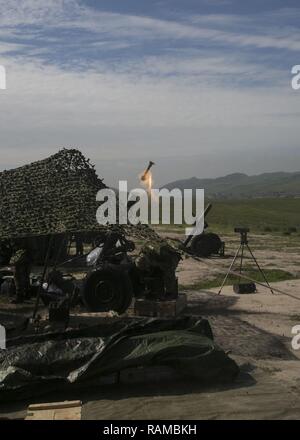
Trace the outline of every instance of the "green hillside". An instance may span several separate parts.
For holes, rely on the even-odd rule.
[[[182,189],[204,189],[207,197],[216,198],[246,198],[269,197],[278,197],[283,196],[287,197],[300,196],[300,172],[292,173],[276,172],[278,173],[266,173],[254,176],[249,176],[245,174],[237,173],[214,179],[201,179],[194,177],[190,179],[180,180],[164,185],[169,189],[177,188]]]
[[[215,226],[219,228],[232,230],[236,226],[247,226],[254,230],[268,232],[284,232],[295,231],[300,232],[300,198],[274,198],[272,199],[231,200],[214,200],[212,209],[207,220],[210,226]]]

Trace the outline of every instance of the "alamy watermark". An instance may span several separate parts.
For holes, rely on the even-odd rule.
[[[6,349],[6,331],[5,327],[0,324],[0,349],[6,350],[4,349]]]
[[[293,335],[291,343],[293,351],[294,350],[299,350],[300,348],[300,325],[296,325],[292,327],[291,331],[292,335]]]
[[[0,90],[5,90],[6,88],[6,70],[4,66],[2,65],[0,65]]]
[[[100,190],[97,194],[96,201],[101,202],[96,215],[97,221],[100,225],[127,224],[135,225],[139,224],[164,225],[187,225],[185,232],[188,235],[197,235],[202,233],[204,228],[204,189],[198,189],[194,190],[190,189],[175,189],[169,190],[165,188],[161,189],[147,189],[137,188],[128,192],[128,188],[127,181],[120,181],[118,196],[114,190],[106,188]]]
[[[294,75],[291,82],[291,85],[294,90],[299,90],[300,88],[300,65],[296,65],[294,66],[293,66],[291,71],[292,75]]]

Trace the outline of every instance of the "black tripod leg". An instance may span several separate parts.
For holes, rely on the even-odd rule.
[[[240,267],[239,272],[241,276],[243,264],[244,248],[244,244],[242,244],[241,247],[241,254]],[[240,283],[241,277],[239,277],[238,280],[238,284]]]
[[[226,282],[228,277],[235,262],[237,258],[242,247],[242,244],[241,244],[238,249],[236,253],[228,270],[222,284],[218,293],[219,294],[220,294]]]
[[[269,288],[272,294],[274,294],[274,293],[266,277],[264,272],[261,268],[257,260],[251,250],[248,244],[247,243],[247,248],[253,260],[255,261],[256,265],[258,268],[265,281]]]

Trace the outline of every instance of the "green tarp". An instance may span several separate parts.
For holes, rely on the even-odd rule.
[[[214,343],[211,329],[207,320],[193,317],[184,317],[176,319],[118,319],[113,322],[83,329],[69,331],[62,333],[53,333],[22,337],[9,340],[7,350],[0,350],[0,400],[4,401],[19,398],[24,398],[49,391],[62,386],[71,387],[91,381],[97,382],[99,378],[131,367],[148,366],[170,366],[183,375],[203,383],[231,381],[235,378],[239,370],[237,365]]]

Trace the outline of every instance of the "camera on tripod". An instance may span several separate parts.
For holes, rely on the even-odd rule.
[[[233,287],[234,292],[239,293],[256,293],[256,286],[255,282],[248,278],[252,282],[244,283],[246,282],[241,283],[243,264],[244,256],[244,252],[246,248],[264,280],[267,285],[271,291],[273,294],[273,292],[263,271],[259,265],[257,260],[254,255],[248,243],[248,234],[251,230],[247,227],[235,227],[234,232],[240,234],[240,238],[241,240],[240,245],[236,253],[228,270],[218,293],[220,294],[225,284],[230,273],[232,273],[232,269],[238,257],[240,260],[238,283],[234,284]]]
[[[235,233],[246,234],[250,232],[250,229],[245,227],[236,227],[234,230]]]
[[[250,229],[246,227],[236,227],[234,230],[235,233],[240,233],[241,237],[241,244],[243,245],[247,245],[248,243],[248,232],[250,232]]]

